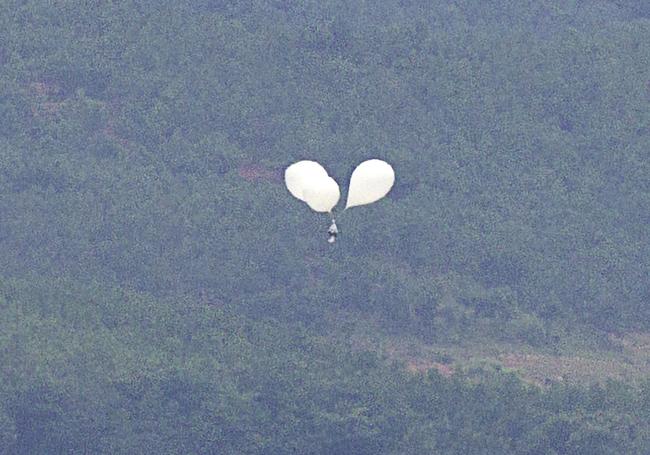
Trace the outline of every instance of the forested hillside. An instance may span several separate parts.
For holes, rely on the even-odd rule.
[[[378,341],[408,339],[426,345],[513,343],[549,352],[578,343],[610,349],[611,338],[650,331],[650,5],[646,0],[341,1],[93,0],[4,0],[0,5],[0,441],[8,454],[72,453],[391,454],[459,453],[581,454],[644,454],[650,452],[650,374],[629,382],[529,384],[503,370],[414,373],[386,353],[351,336],[370,331]],[[316,215],[289,195],[282,181],[284,167],[299,159],[318,159],[344,188],[355,165],[375,156],[393,164],[398,179],[387,200],[345,213],[336,245],[326,244],[327,217]]]

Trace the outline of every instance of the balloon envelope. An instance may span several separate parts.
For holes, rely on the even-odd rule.
[[[328,177],[326,170],[318,163],[314,161],[305,160],[294,163],[285,170],[285,183],[290,193],[295,197],[306,202],[303,195],[306,186],[311,182],[321,177]]]
[[[338,202],[340,197],[340,192],[339,187],[335,180],[328,176],[323,177],[321,176],[312,179],[306,184],[303,193],[303,199],[315,212],[330,212]]]
[[[350,181],[346,208],[368,204],[376,201],[382,198],[389,192],[393,185],[395,180],[395,175],[392,166],[384,161],[376,159],[361,162],[353,172]]]

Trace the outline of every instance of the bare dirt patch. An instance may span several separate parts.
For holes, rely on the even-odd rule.
[[[428,345],[412,340],[393,340],[383,344],[382,350],[388,358],[404,362],[407,370],[413,373],[422,373],[434,368],[443,375],[450,376],[459,371],[469,371],[484,368],[491,368],[514,372],[527,382],[541,386],[546,386],[559,382],[576,383],[595,383],[610,380],[633,381],[650,378],[650,334],[636,333],[622,336],[612,340],[612,349],[593,350],[575,349],[565,349],[562,354],[551,353],[535,350],[528,346],[503,345],[498,343],[446,345]]]
[[[239,176],[248,181],[261,180],[275,182],[281,182],[281,177],[280,172],[276,170],[270,169],[255,165],[247,165],[238,167]]]

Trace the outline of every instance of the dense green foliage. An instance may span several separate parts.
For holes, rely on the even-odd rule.
[[[560,386],[538,391],[503,373],[476,381],[467,377],[413,376],[380,357],[331,340],[331,321],[344,315],[354,324],[376,319],[384,330],[429,341],[456,340],[468,334],[546,346],[566,334],[650,329],[650,296],[650,9],[646,0],[388,1],[381,2],[160,0],[152,1],[8,0],[0,3],[0,418],[0,442],[13,453],[512,453],[645,453],[650,445],[649,385]],[[394,164],[398,178],[390,199],[351,211],[340,219],[341,239],[333,249],[324,241],[328,219],[318,217],[288,195],[281,181],[281,170],[295,159],[318,159],[340,183],[361,160],[378,156]]]
[[[389,365],[374,354],[331,345],[299,329],[291,331],[276,323],[248,323],[213,306],[187,301],[162,300],[127,291],[99,286],[81,286],[68,282],[33,279],[7,281],[3,286],[0,363],[3,369],[0,440],[7,453],[33,454],[40,453],[170,453],[260,454],[275,453],[325,454],[413,454],[436,453],[463,454],[643,454],[650,445],[650,381],[636,387],[613,383],[585,388],[558,384],[544,391],[505,373],[488,374],[480,380],[459,373],[448,379],[432,371],[426,376],[412,375],[398,365]]]

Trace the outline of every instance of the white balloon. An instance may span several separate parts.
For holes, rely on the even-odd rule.
[[[290,193],[295,197],[306,202],[303,195],[306,186],[312,181],[321,177],[328,177],[326,170],[318,163],[314,161],[305,160],[294,163],[285,170],[285,183]]]
[[[338,202],[340,197],[340,192],[339,187],[335,180],[328,176],[319,176],[308,181],[305,186],[303,192],[303,199],[315,212],[330,212]]]
[[[395,174],[392,166],[384,161],[376,159],[372,159],[363,162],[356,167],[351,176],[346,207],[346,209],[351,207],[369,204],[382,198],[389,192],[393,185],[395,180]]]

